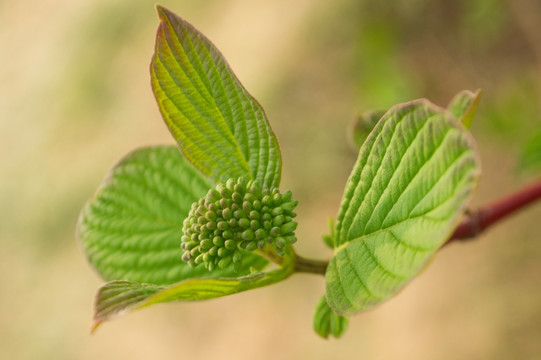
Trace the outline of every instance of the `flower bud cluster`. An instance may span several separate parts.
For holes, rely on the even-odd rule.
[[[287,245],[297,242],[294,232],[298,224],[292,220],[296,215],[293,210],[297,204],[290,191],[281,194],[277,188],[262,190],[257,181],[240,178],[236,181],[230,179],[224,184],[219,184],[208,192],[206,196],[193,204],[188,216],[183,223],[183,235],[181,239],[181,247],[183,251],[182,260],[193,266],[203,263],[208,270],[233,266],[235,270],[240,269],[243,252],[265,247],[268,244],[272,246],[278,255],[283,255]]]

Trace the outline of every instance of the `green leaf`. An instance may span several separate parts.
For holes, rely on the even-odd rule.
[[[479,88],[475,93],[468,90],[464,90],[460,92],[452,99],[447,108],[468,130],[471,127],[475,113],[481,94],[481,90]]]
[[[533,171],[541,169],[541,131],[536,133],[527,141],[522,153],[521,169],[529,171]]]
[[[281,155],[277,140],[269,125],[262,107],[244,88],[233,73],[223,56],[210,41],[190,24],[165,8],[157,6],[160,22],[157,32],[155,52],[151,65],[152,87],[162,115],[173,136],[177,141],[184,156],[199,170],[216,182],[224,182],[228,179],[242,177],[258,180],[264,188],[279,187],[281,172]]]
[[[359,115],[353,123],[351,134],[352,140],[355,148],[359,149],[365,141],[381,117],[384,115],[385,111],[381,110],[373,110]]]
[[[335,225],[334,220],[333,218],[329,218],[329,234],[323,235],[322,239],[325,245],[326,245],[331,249],[335,248],[334,247],[334,239],[336,235],[335,232]]]
[[[473,138],[446,110],[437,107],[425,100],[419,100],[395,106],[384,115],[360,150],[358,159],[347,183],[337,220],[335,254],[329,264],[326,274],[328,303],[335,312],[342,315],[349,315],[371,308],[395,294],[422,269],[425,263],[453,232],[465,208],[476,185],[480,173],[478,159]]]
[[[158,146],[139,149],[129,154],[116,165],[109,173],[93,198],[87,203],[80,216],[78,227],[78,236],[88,260],[105,280],[125,280],[158,285],[171,284],[187,278],[217,276],[235,276],[248,274],[251,266],[261,270],[268,262],[260,256],[250,253],[244,266],[237,274],[230,270],[223,270],[210,273],[205,268],[191,268],[181,260],[180,239],[182,235],[182,222],[189,212],[191,205],[206,193],[210,187],[208,181],[184,159],[176,146]]]
[[[322,297],[316,307],[314,314],[313,325],[315,332],[323,338],[327,338],[330,336],[337,338],[341,337],[347,328],[349,319],[335,313],[328,305],[325,297]]]
[[[111,320],[120,315],[155,304],[167,302],[205,300],[233,294],[266,286],[282,281],[291,275],[295,271],[290,257],[286,257],[286,261],[281,268],[268,272],[259,272],[236,278],[222,278],[188,279],[172,285],[166,286],[151,285],[128,281],[114,281],[106,284],[98,290],[95,302],[95,312],[93,330],[103,322]]]

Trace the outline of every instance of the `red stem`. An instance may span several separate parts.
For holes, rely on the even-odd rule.
[[[501,219],[512,214],[518,210],[541,198],[541,180],[538,181],[502,199],[496,201],[473,212],[470,212],[466,218],[461,222],[448,242],[455,240],[466,239],[477,236],[487,228]]]

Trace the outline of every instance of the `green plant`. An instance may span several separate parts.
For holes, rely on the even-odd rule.
[[[385,112],[375,112],[360,118],[353,130],[353,138],[360,148],[358,158],[347,183],[336,221],[323,239],[334,252],[329,262],[303,258],[294,251],[292,244],[296,242],[295,202],[290,191],[280,191],[281,157],[279,145],[260,104],[248,94],[212,43],[188,23],[166,9],[158,6],[160,20],[151,67],[152,87],[162,115],[178,146],[161,146],[142,148],[129,154],[111,170],[95,195],[83,209],[78,226],[78,236],[90,263],[108,283],[99,289],[96,299],[94,327],[122,313],[163,302],[211,299],[277,283],[297,272],[320,274],[326,277],[326,294],[317,305],[314,317],[314,327],[318,335],[339,337],[347,327],[347,316],[372,308],[394,295],[422,270],[433,255],[448,241],[474,236],[504,216],[541,197],[541,184],[537,184],[499,202],[463,216],[481,173],[474,140],[469,131],[480,93],[460,92],[445,109],[422,99],[397,105]]]

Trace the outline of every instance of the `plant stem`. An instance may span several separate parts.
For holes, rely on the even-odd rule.
[[[541,199],[541,178],[538,181],[521,189],[514,193],[476,210],[468,211],[467,216],[460,224],[446,244],[458,240],[464,240],[474,238],[480,234],[493,224],[534,202]],[[309,273],[324,275],[328,265],[327,261],[309,259],[296,255],[294,268],[294,272]]]
[[[482,207],[474,211],[470,211],[465,219],[459,225],[447,243],[457,240],[463,240],[475,237],[492,225],[541,198],[541,179],[536,182],[527,186],[508,196],[498,200],[488,205]]]
[[[309,273],[324,275],[329,261],[316,260],[304,258],[300,256],[296,255],[294,268],[294,272]]]

